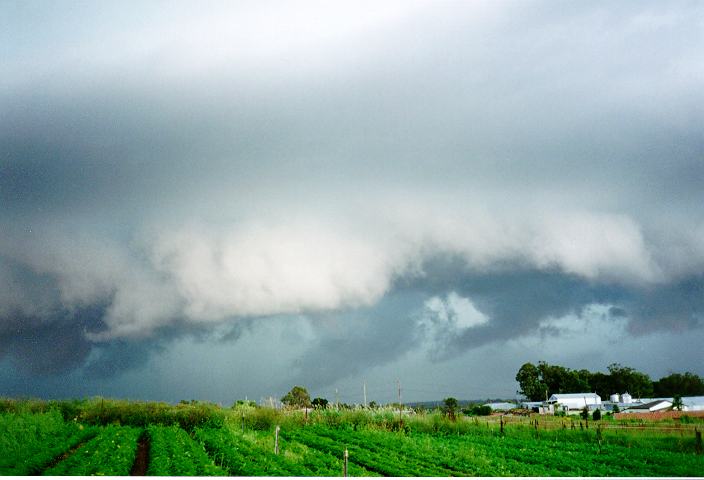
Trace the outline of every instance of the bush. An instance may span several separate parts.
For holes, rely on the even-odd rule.
[[[491,415],[492,411],[491,407],[483,405],[476,404],[468,408],[463,410],[463,413],[474,416],[486,416]]]
[[[593,413],[592,416],[593,420],[597,421],[601,420],[601,413],[600,409],[596,409]]]
[[[260,407],[253,410],[250,414],[245,416],[245,422],[248,427],[257,430],[268,430],[281,423],[283,416],[278,410],[267,407]]]

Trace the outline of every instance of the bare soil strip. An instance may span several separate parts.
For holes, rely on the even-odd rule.
[[[138,443],[135,461],[130,472],[130,476],[146,476],[149,460],[149,438],[145,431],[143,432],[138,441]]]
[[[30,474],[32,476],[41,476],[44,471],[52,468],[62,461],[66,459],[72,455],[78,450],[91,440],[93,439],[95,435],[91,435],[90,437],[84,439],[77,444],[72,447],[67,451],[61,454],[56,457],[51,461],[40,469]]]

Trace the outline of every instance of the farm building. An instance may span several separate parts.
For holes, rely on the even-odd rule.
[[[581,410],[586,406],[591,409],[595,409],[601,407],[602,403],[601,398],[597,393],[571,393],[569,394],[553,394],[549,399],[547,403],[554,405],[559,405],[563,411],[576,410]]]
[[[695,397],[682,397],[683,409],[685,411],[704,411],[704,396],[699,396]]]
[[[682,411],[704,411],[704,396],[694,396],[692,397],[682,397]],[[637,406],[640,404],[651,403],[657,401],[668,401],[671,403],[675,400],[671,397],[665,397],[663,398],[643,398],[633,406]]]
[[[483,405],[483,406],[487,406],[491,408],[493,412],[494,411],[506,411],[518,408],[518,405],[513,403],[505,402],[497,402],[495,403],[488,403]]]
[[[624,413],[646,413],[662,411],[669,410],[673,406],[672,402],[664,399],[659,399],[661,400],[656,400],[640,405],[633,406],[625,410]]]

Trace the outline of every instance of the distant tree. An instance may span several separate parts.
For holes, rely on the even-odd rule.
[[[613,414],[620,413],[620,409],[618,405],[613,405],[613,409],[612,412],[615,413]]]
[[[634,369],[629,367],[624,367],[617,363],[613,363],[607,367],[609,373],[612,393],[618,393],[629,392],[637,397],[650,397],[653,393],[653,383],[649,376]]]
[[[281,398],[282,403],[288,406],[293,407],[311,407],[311,402],[309,394],[305,388],[301,386],[294,386],[285,396]]]
[[[695,374],[686,371],[684,374],[674,373],[660,379],[653,383],[654,395],[658,397],[674,397],[675,395],[688,396],[695,396],[704,395],[704,379]]]
[[[683,407],[683,403],[682,398],[680,395],[676,395],[673,397],[673,401],[671,409],[674,410],[681,411]]]
[[[455,413],[458,408],[459,404],[456,398],[452,397],[448,397],[443,400],[445,413],[450,420],[454,421],[456,417],[455,418]]]
[[[378,406],[377,402],[373,401],[370,401],[368,406],[369,406],[370,409],[376,409]]]
[[[597,409],[593,412],[592,417],[594,421],[598,421],[601,420],[601,413],[600,409]]]
[[[328,403],[329,403],[327,399],[318,397],[317,397],[312,401],[312,405],[314,408],[323,409],[327,408]]]
[[[547,386],[541,380],[541,371],[533,363],[525,363],[520,368],[516,376],[516,381],[519,383],[520,389],[518,393],[533,401],[539,401],[544,399],[545,393]]]

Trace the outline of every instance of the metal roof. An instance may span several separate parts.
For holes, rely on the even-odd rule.
[[[589,398],[602,398],[595,393],[569,393],[567,394],[555,394],[551,395],[551,399],[553,397],[556,399],[568,399],[572,398],[576,399]]]

